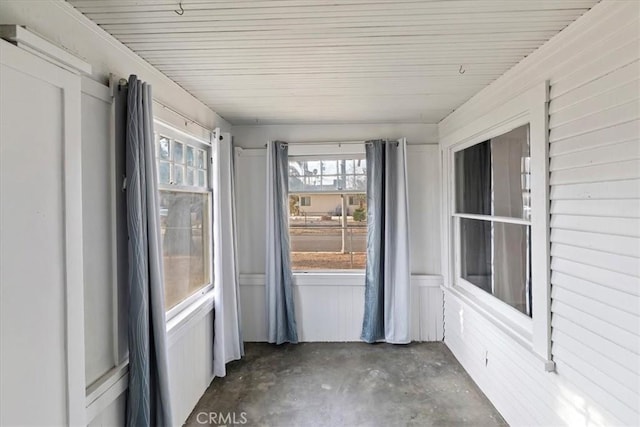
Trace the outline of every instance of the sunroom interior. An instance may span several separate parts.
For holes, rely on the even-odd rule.
[[[640,425],[640,2],[636,0],[181,0],[1,0],[0,5],[0,305],[0,425]]]

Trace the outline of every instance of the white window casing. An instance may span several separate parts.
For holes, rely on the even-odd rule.
[[[555,367],[551,359],[550,292],[549,193],[548,107],[549,95],[549,82],[544,82],[523,93],[507,103],[440,140],[442,169],[442,188],[444,199],[442,221],[444,233],[442,246],[444,282],[448,290],[469,303],[521,344],[540,357],[546,371],[553,371]],[[455,152],[495,137],[525,124],[529,124],[531,167],[531,221],[508,218],[509,222],[531,225],[531,293],[532,309],[530,318],[497,298],[464,280],[459,273],[457,256],[460,239],[458,228],[454,226],[455,213],[454,158]]]

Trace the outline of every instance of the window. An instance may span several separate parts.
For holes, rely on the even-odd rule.
[[[455,215],[459,232],[459,242],[460,275],[463,279],[531,317],[531,288],[530,235],[531,231],[530,216],[530,174],[529,125],[524,125],[494,138],[455,152],[455,184],[456,204]]]
[[[179,133],[156,123],[156,153],[158,164],[159,196],[160,202],[160,221],[164,268],[165,305],[167,310],[175,308],[195,294],[212,284],[211,262],[212,256],[211,223],[211,204],[212,196],[209,172],[210,147],[205,143]]]
[[[290,212],[289,227],[291,248],[292,268],[299,271],[318,270],[341,270],[364,269],[366,256],[366,160],[362,158],[339,159],[323,158],[309,158],[290,156],[289,169],[289,202]]]
[[[556,368],[551,358],[550,236],[549,221],[550,204],[549,183],[549,134],[548,119],[549,83],[543,82],[473,121],[455,127],[455,131],[442,136],[440,142],[443,153],[443,193],[446,197],[446,232],[444,236],[447,260],[444,271],[447,292],[475,309],[496,326],[514,338],[515,342],[536,353],[548,372]]]

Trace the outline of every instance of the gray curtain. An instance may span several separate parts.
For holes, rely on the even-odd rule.
[[[226,138],[215,141],[214,170],[214,228],[213,232],[214,248],[225,248],[215,252],[214,265],[214,275],[216,282],[214,289],[214,309],[213,372],[216,377],[226,377],[226,364],[231,361],[239,359],[245,354],[241,332],[241,327],[239,279],[237,266],[235,208],[234,190],[233,151],[231,138],[228,134]]]
[[[379,140],[366,142],[367,179],[367,252],[365,286],[365,306],[361,339],[369,343],[383,340],[390,343],[405,344],[411,342],[410,329],[410,284],[408,199],[406,165],[406,140],[397,141],[387,141]]]
[[[170,402],[168,372],[168,362],[163,281],[163,262],[161,248],[157,175],[154,150],[153,121],[151,87],[131,75],[128,82],[126,152],[126,177],[129,278],[130,303],[129,308],[129,386],[127,402],[126,426],[170,426],[173,422]]]
[[[266,254],[266,294],[267,310],[268,342],[279,344],[286,342],[294,343],[298,342],[293,293],[293,277],[291,268],[288,223],[289,219],[288,192],[288,147],[285,142],[277,141],[271,141],[267,144],[266,217],[267,241]]]

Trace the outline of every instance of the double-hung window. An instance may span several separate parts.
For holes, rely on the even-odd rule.
[[[164,266],[164,279],[165,305],[170,317],[172,312],[176,312],[212,287],[212,225],[211,146],[207,143],[156,122],[155,127],[156,156],[158,168],[161,237]]]
[[[550,283],[549,230],[548,134],[548,84],[536,87],[462,128],[442,140],[445,180],[444,192],[447,196],[447,273],[451,291],[479,310],[520,342],[529,347],[544,360],[546,369],[553,370],[550,351]]]
[[[530,317],[532,305],[531,294],[531,273],[530,172],[529,124],[516,128],[506,133],[481,142],[456,152],[454,161],[455,177],[455,212],[457,237],[456,242],[459,276],[462,280],[490,294],[524,314]]]
[[[297,271],[320,270],[361,270],[365,268],[367,223],[366,216],[366,161],[363,153],[355,155],[289,156],[289,228],[291,249],[292,269]]]

